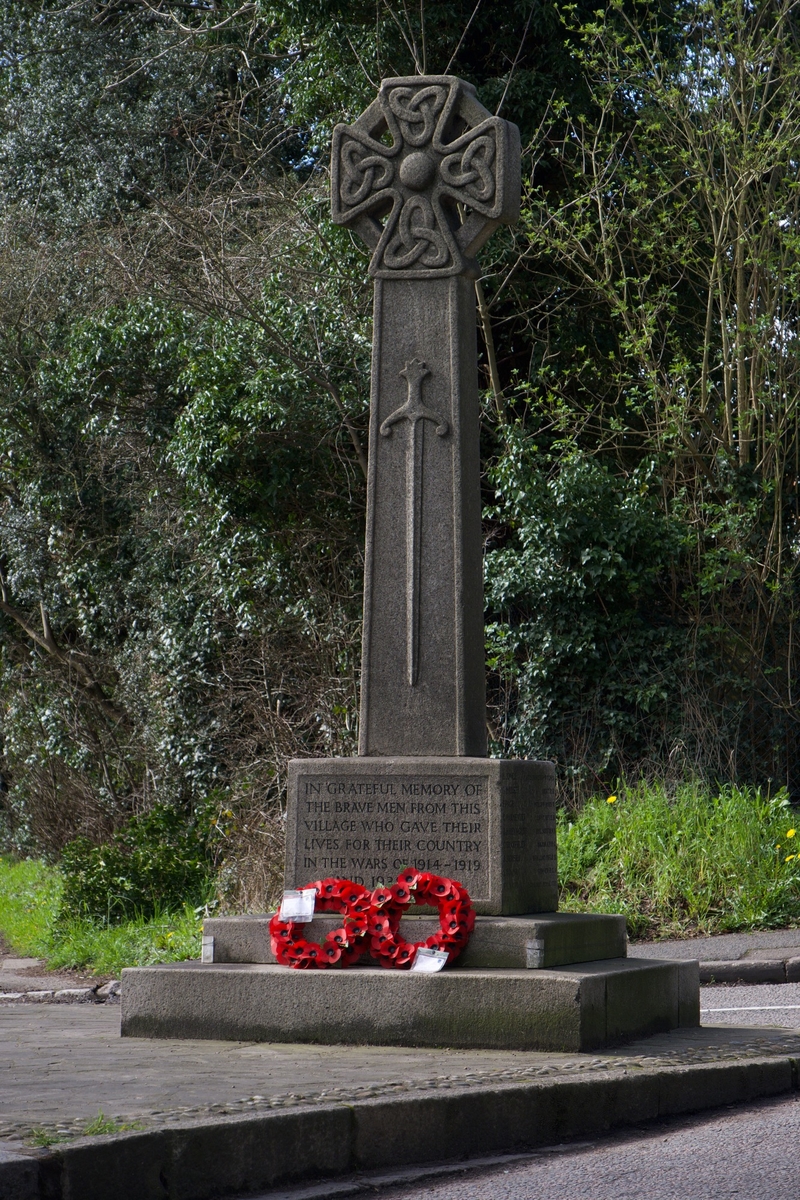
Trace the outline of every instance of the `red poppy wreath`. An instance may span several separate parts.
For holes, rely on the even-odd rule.
[[[400,873],[397,883],[390,888],[376,888],[372,894],[373,911],[369,915],[370,952],[385,968],[408,969],[413,963],[418,949],[422,947],[448,952],[447,965],[458,956],[467,944],[475,923],[475,913],[467,890],[460,883],[448,878],[408,868]],[[439,913],[440,931],[421,941],[410,944],[399,935],[400,920],[412,902],[420,905],[437,907]]]
[[[289,920],[281,920],[279,914],[272,917],[269,925],[271,948],[279,964],[301,969],[314,968],[322,969],[337,963],[343,967],[349,966],[360,958],[368,948],[368,919],[372,909],[371,892],[361,885],[345,879],[330,878],[305,885],[306,889],[315,888],[315,911],[332,911],[341,913],[344,919],[341,926],[329,931],[322,943],[311,942],[302,937],[302,923]]]
[[[454,880],[407,867],[392,887],[378,887],[373,892],[349,880],[331,878],[304,885],[315,890],[315,911],[336,911],[343,915],[342,925],[329,932],[321,944],[308,941],[301,934],[301,923],[273,916],[269,925],[272,950],[279,964],[299,969],[326,968],[337,963],[342,967],[350,966],[368,950],[385,968],[408,969],[413,964],[417,950],[423,947],[446,952],[450,964],[466,946],[475,923],[475,914],[467,889]],[[399,935],[400,921],[412,903],[438,908],[440,930],[422,941],[409,943]]]

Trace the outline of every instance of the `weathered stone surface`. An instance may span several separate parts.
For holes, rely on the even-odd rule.
[[[479,433],[475,302],[473,281],[455,277],[424,282],[377,281],[374,302],[374,359],[371,410],[359,753],[363,755],[486,755],[482,561],[480,520]]]
[[[342,971],[296,971],[278,966],[186,963],[127,969],[123,972],[122,1031],[125,1036],[295,1042],[524,1049],[587,1050],[678,1027],[690,1006],[681,1003],[681,963],[617,959],[552,970],[449,970],[433,976],[360,967]]]
[[[514,125],[490,114],[477,100],[472,86],[448,75],[385,79],[376,100],[353,125],[335,127],[332,154],[332,219],[357,231],[374,250],[370,271],[375,276],[374,319],[359,753],[363,755],[486,755],[479,463],[479,422],[473,254],[499,224],[517,220],[520,190],[519,133]]]
[[[332,219],[356,230],[374,250],[369,272],[376,278],[433,279],[476,272],[472,257],[500,223],[516,223],[520,199],[520,148],[518,127],[489,113],[476,99],[474,86],[451,75],[389,78],[382,81],[379,95],[352,125],[337,125],[332,136]],[[462,223],[461,213],[470,213]]]
[[[96,996],[101,1000],[107,1000],[118,996],[120,992],[120,981],[112,980],[97,989]]]
[[[440,757],[293,760],[289,763],[286,842],[286,887],[294,887],[328,876],[348,878],[371,887],[395,880],[399,871],[408,864],[459,880],[468,890],[478,913],[489,915],[556,911],[557,905],[554,768],[549,762]]]
[[[614,915],[551,913],[511,917],[479,917],[467,947],[458,958],[458,968],[545,968],[626,956],[625,918]],[[220,963],[275,963],[270,947],[268,915],[208,919],[204,923],[204,933],[214,938],[214,961]],[[401,934],[409,941],[421,941],[439,928],[438,917],[408,915],[401,923]],[[341,921],[335,914],[322,914],[304,928],[305,936],[313,941],[322,941],[328,931]]]
[[[5,1200],[39,1200],[41,1194],[39,1187],[39,1165],[35,1157],[25,1154],[17,1153],[0,1145],[0,1196]]]
[[[694,1027],[700,1025],[700,1017],[699,964],[694,960],[680,961],[679,976],[679,1027]]]
[[[54,998],[56,1001],[72,1003],[77,1002],[93,1002],[95,998],[95,992],[93,988],[89,987],[84,987],[80,988],[67,988],[54,991]]]

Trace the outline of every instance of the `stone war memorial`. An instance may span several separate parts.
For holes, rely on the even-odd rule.
[[[384,79],[378,96],[354,124],[336,126],[332,150],[332,217],[359,234],[371,249],[374,307],[359,757],[294,760],[288,771],[285,884],[289,890],[332,876],[372,889],[390,884],[408,867],[455,879],[467,889],[477,915],[466,949],[442,971],[387,970],[367,956],[347,969],[297,970],[277,963],[270,947],[269,915],[216,918],[204,922],[203,961],[125,970],[121,1029],[126,1036],[584,1051],[699,1022],[698,963],[628,958],[623,917],[558,913],[554,768],[551,763],[487,758],[475,285],[477,251],[499,225],[516,222],[520,197],[520,151],[517,127],[482,108],[471,85],[449,75]],[[403,917],[403,937],[418,942],[440,927],[435,909]],[[305,928],[307,938],[322,940],[343,918],[319,912]]]

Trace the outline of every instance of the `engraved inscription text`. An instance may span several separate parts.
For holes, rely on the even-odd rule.
[[[383,776],[379,778],[299,775],[297,787],[297,813],[296,884],[327,876],[346,877],[370,887],[393,882],[401,869],[408,865],[460,880],[475,901],[489,898],[488,778],[480,776]]]

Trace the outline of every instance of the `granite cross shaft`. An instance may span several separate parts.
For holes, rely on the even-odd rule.
[[[478,273],[474,255],[499,223],[514,223],[519,209],[519,135],[515,126],[486,112],[470,85],[452,76],[417,76],[384,80],[375,102],[351,125],[336,126],[332,156],[332,219],[357,231],[373,250],[369,271],[375,278],[360,733],[359,756],[482,756],[486,754],[477,358],[474,280]],[[425,440],[425,421],[433,424],[436,437]]]

